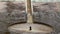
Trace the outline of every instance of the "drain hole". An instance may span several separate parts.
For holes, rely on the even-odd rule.
[[[29,28],[30,32],[32,29],[31,25]]]

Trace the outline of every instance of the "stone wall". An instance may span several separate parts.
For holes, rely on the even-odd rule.
[[[35,11],[33,12],[34,21],[36,21],[36,22],[41,22],[53,26],[56,31],[57,32],[59,33],[60,32],[60,29],[59,29],[60,28],[60,11],[58,11],[58,7],[56,6],[56,3],[37,3],[36,5],[35,4],[33,6],[34,9],[33,10]],[[23,8],[24,6],[23,7],[20,7],[22,5],[19,3],[15,5],[16,8],[13,9],[12,13],[10,15],[8,15],[9,14],[6,8],[7,6],[5,6],[5,8],[2,5],[6,5],[6,3],[5,4],[3,3],[1,6],[1,7],[3,7],[3,8],[0,10],[0,30],[1,32],[7,32],[9,30],[7,29],[9,25],[14,24],[14,23],[19,23],[24,21],[26,22],[27,17],[26,16],[27,16],[27,13],[25,12],[25,9],[22,9],[22,10],[18,9],[19,7],[21,8]],[[60,5],[57,3],[57,5]],[[16,5],[18,5],[16,6]],[[17,9],[16,8],[17,8]],[[59,9],[60,10],[60,9]]]

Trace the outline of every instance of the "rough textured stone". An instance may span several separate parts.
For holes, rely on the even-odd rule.
[[[38,6],[37,4],[38,8],[37,6],[35,11],[35,8],[34,11],[33,15],[34,21],[39,22],[41,22],[52,26],[54,29],[55,31],[51,34],[58,34],[60,31],[60,11],[58,11],[55,5],[57,4],[51,3],[48,5],[44,3],[38,4],[37,2]],[[14,10],[9,17],[8,12],[7,13],[5,9],[5,13],[4,11],[0,13],[0,31],[3,32],[7,32],[8,31],[7,27],[12,24],[17,23],[22,21],[26,21],[26,17],[27,19],[26,15],[28,15],[24,12],[21,13],[21,10]],[[25,11],[24,9],[23,11]],[[34,6],[35,6],[35,5],[34,4]],[[56,9],[55,10],[55,8],[56,8]],[[59,8],[59,10],[60,10],[60,9]],[[15,34],[15,33],[14,32],[14,34]]]

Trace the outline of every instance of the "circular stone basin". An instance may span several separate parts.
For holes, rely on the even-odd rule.
[[[7,29],[9,29],[9,31],[16,32],[24,32],[37,33],[51,33],[53,30],[54,29],[50,27],[45,25],[39,24],[18,24],[11,26]]]

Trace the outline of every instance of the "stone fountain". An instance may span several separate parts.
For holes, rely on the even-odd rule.
[[[31,4],[31,0],[26,0],[26,8],[27,12],[26,10],[27,14],[27,23],[21,24],[16,24],[9,27],[8,26],[8,30],[9,30],[11,34],[48,34],[52,32],[53,32],[53,28],[50,27],[42,24],[34,24],[33,22],[32,13]]]

